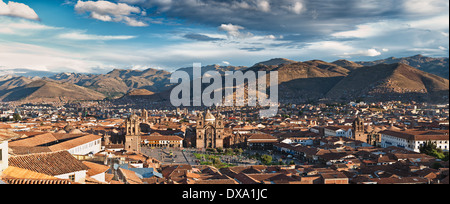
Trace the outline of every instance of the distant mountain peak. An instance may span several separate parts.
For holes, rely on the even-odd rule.
[[[272,66],[284,64],[290,64],[295,63],[297,62],[289,59],[283,58],[276,58],[266,61],[257,63],[253,66],[261,65]]]
[[[449,58],[447,57],[436,58],[425,56],[420,54],[409,57],[405,57],[399,58],[392,57],[380,60],[373,61],[359,62],[355,62],[365,66],[373,66],[379,64],[391,64],[400,62],[429,73],[437,75],[444,78],[449,79]]]
[[[336,85],[327,93],[327,97],[334,99],[345,98],[365,98],[373,100],[423,100],[434,101],[443,100],[444,92],[448,93],[449,87],[449,81],[441,77],[431,74],[425,72],[403,63],[398,62],[391,64],[379,64],[372,66],[362,68],[354,71]]]

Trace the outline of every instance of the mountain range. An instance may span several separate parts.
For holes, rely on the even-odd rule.
[[[9,89],[0,90],[0,101],[6,102],[10,102],[17,101],[31,103],[29,102],[36,103],[64,102],[84,100],[101,100],[105,98],[103,94],[87,88],[75,85],[71,83],[65,82],[61,82],[45,80],[35,80],[28,83],[26,82],[22,85],[18,84],[14,85],[8,85]],[[18,83],[22,83],[20,79],[15,79]],[[8,84],[9,84],[7,80],[2,86]]]
[[[436,58],[428,57],[421,55],[414,55],[416,56],[399,58],[391,57],[386,59],[366,62],[354,62],[364,66],[373,66],[379,64],[387,64],[400,63],[404,64],[409,65],[418,69],[444,78],[449,79],[449,57]]]
[[[391,58],[368,62],[354,62],[346,60],[340,60],[333,62],[327,62],[319,60],[313,60],[302,62],[281,58],[277,58],[257,63],[251,67],[239,66],[227,66],[211,65],[202,67],[202,74],[208,71],[217,71],[223,75],[227,71],[278,71],[279,79],[279,97],[281,102],[308,102],[327,99],[333,101],[348,101],[360,99],[369,101],[402,100],[428,101],[435,102],[448,101],[449,82],[448,77],[449,69],[448,58],[434,58],[417,55],[412,57],[400,58]],[[127,70],[115,69],[106,74],[59,73],[49,76],[20,76],[6,75],[0,76],[0,102],[61,102],[81,100],[92,100],[113,99],[117,101],[161,101],[168,100],[169,93],[175,85],[170,83],[171,72],[150,68],[145,70]],[[188,72],[192,78],[192,67],[177,69]],[[204,88],[209,84],[203,84]]]

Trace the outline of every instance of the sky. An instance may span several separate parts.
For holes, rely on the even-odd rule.
[[[259,62],[275,58],[286,58],[298,61],[318,59],[330,62],[340,59],[346,59],[352,61],[369,61],[393,57],[405,57],[420,54],[433,57],[449,57],[449,0],[443,0],[110,0],[106,1],[88,0],[0,0],[0,71],[20,69],[55,72],[105,73],[115,69],[140,69],[153,68],[173,71],[182,67],[188,67],[195,63],[240,66],[251,66]]]

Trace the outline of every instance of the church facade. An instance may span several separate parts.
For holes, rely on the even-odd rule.
[[[184,146],[190,148],[204,149],[215,148],[246,148],[248,136],[239,133],[235,134],[232,133],[231,129],[225,127],[224,116],[219,113],[213,115],[209,110],[204,113],[200,113],[197,115],[196,126],[186,129],[186,133],[184,141]]]
[[[225,133],[223,117],[220,113],[214,115],[208,110],[204,116],[201,112],[198,116],[197,121],[197,126],[195,132],[195,141],[193,145],[196,149],[211,148],[223,148],[224,146]]]

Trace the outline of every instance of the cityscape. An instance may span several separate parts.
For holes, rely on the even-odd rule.
[[[265,184],[449,184],[449,117],[448,1],[432,0],[422,2],[408,1],[395,6],[391,2],[349,1],[344,6],[329,1],[285,0],[280,1],[260,0],[221,1],[217,0],[183,1],[100,1],[56,1],[0,0],[0,184],[182,184],[232,185]],[[225,191],[196,191],[187,186],[177,197],[184,199],[250,198],[256,200],[266,200],[272,193],[263,187],[242,190],[231,187]],[[346,5],[352,14],[344,15],[340,10]],[[414,37],[397,37],[408,32]],[[51,8],[57,9],[55,13],[47,12]],[[272,28],[263,28],[269,22]],[[296,20],[304,20],[301,26]]]
[[[262,119],[255,116],[253,108],[218,108],[203,110],[174,109],[170,110],[156,109],[152,110],[119,108],[105,102],[83,102],[61,106],[47,106],[27,104],[21,105],[3,104],[1,109],[3,121],[0,127],[2,139],[2,182],[16,184],[26,183],[127,184],[338,184],[365,184],[369,183],[390,184],[398,183],[427,184],[448,183],[448,176],[445,171],[448,167],[448,129],[449,105],[393,101],[368,104],[364,102],[335,105],[323,104],[281,105],[278,116]],[[429,143],[434,145],[434,150],[425,153],[422,148]]]

